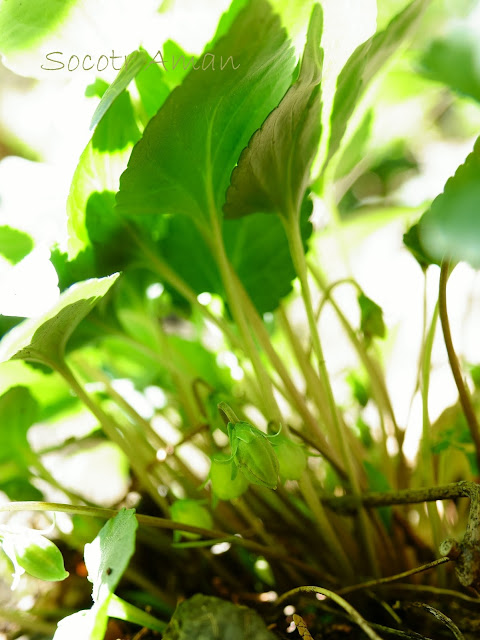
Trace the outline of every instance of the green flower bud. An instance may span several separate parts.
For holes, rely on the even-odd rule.
[[[38,533],[31,531],[27,532],[11,533],[5,534],[2,542],[3,550],[13,563],[15,570],[12,590],[16,588],[20,577],[25,572],[34,577],[47,581],[60,581],[65,579],[69,574],[64,567],[63,557],[59,549],[52,541]]]
[[[275,437],[272,444],[279,463],[279,474],[282,481],[289,480],[299,480],[307,466],[307,456],[305,450],[301,445],[297,444],[285,436],[281,435]]]
[[[257,428],[246,422],[238,422],[234,424],[228,423],[228,430],[233,458],[236,466],[250,483],[273,489],[277,487],[279,464],[276,454],[267,436]]]
[[[209,529],[213,529],[213,521],[209,511],[195,500],[185,499],[175,501],[171,506],[170,511],[171,517],[174,521],[193,526]],[[192,539],[197,539],[201,537],[197,534],[186,532],[180,533],[187,538]]]
[[[241,474],[234,474],[234,463],[224,454],[221,456],[216,456],[212,459],[210,473],[210,478],[213,492],[216,497],[221,500],[231,500],[240,496],[245,492],[249,484],[247,479]]]

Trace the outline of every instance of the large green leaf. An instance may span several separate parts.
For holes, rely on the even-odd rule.
[[[322,30],[322,9],[317,3],[312,13],[299,77],[283,98],[278,107],[271,112],[260,129],[255,133],[241,155],[237,166],[233,171],[224,209],[227,218],[236,218],[257,212],[278,213],[288,217],[289,213],[298,214],[308,184],[310,167],[317,150],[321,127],[320,116],[320,85],[323,60],[323,53],[319,46]]]
[[[384,30],[377,33],[357,48],[349,59],[338,77],[337,85],[331,117],[331,127],[328,151],[327,161],[333,156],[340,146],[350,118],[371,80],[384,64],[397,50],[402,43],[412,32],[417,25],[430,0],[414,0],[407,7],[396,16],[392,20]]]
[[[61,366],[64,354],[65,346],[71,334],[84,317],[88,314],[99,300],[106,294],[117,278],[119,274],[114,274],[105,278],[88,280],[74,285],[62,294],[56,305],[40,318],[33,318],[26,320],[9,332],[0,343],[0,362],[12,359],[20,359],[36,361],[50,365]]]
[[[197,71],[192,69],[181,85],[172,92],[158,113],[149,123],[140,142],[135,146],[127,169],[121,179],[117,202],[120,212],[128,214],[155,213],[182,213],[198,221],[221,211],[230,175],[241,152],[251,135],[261,124],[266,116],[276,105],[290,83],[293,64],[293,54],[279,20],[265,0],[254,0],[237,15],[226,35],[201,57],[201,65]]]
[[[420,219],[419,235],[421,243],[427,253],[434,259],[438,261],[445,259],[467,262],[476,269],[480,268],[480,138],[478,138],[472,152],[457,170],[454,176],[447,181],[443,193],[436,198],[429,209]]]
[[[223,236],[227,256],[260,314],[276,309],[281,299],[290,293],[295,272],[291,259],[288,242],[283,225],[279,217],[261,213],[257,213],[237,220],[225,221],[223,225]],[[216,263],[204,239],[192,221],[183,216],[173,216],[168,221],[168,230],[164,238],[158,243],[158,251],[169,265],[198,294],[206,291],[217,294],[225,300],[226,296]],[[300,221],[304,245],[311,234],[312,228],[309,219],[312,209],[311,201],[306,200],[303,207]]]

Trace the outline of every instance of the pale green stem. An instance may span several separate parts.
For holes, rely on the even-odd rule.
[[[278,598],[275,604],[278,606],[295,595],[302,593],[318,593],[332,600],[346,611],[350,617],[364,632],[371,640],[383,640],[369,625],[367,621],[346,601],[340,596],[334,592],[317,586],[302,586],[288,591]]]
[[[339,590],[338,593],[342,595],[364,589],[374,588],[389,583],[426,571],[430,569],[438,567],[450,561],[450,558],[441,558],[407,571],[383,578],[353,585],[345,587]]]
[[[152,445],[156,450],[161,448],[166,449],[167,444],[157,433],[152,427],[150,423],[137,412],[113,387],[109,378],[100,370],[94,367],[82,360],[76,358],[74,363],[87,373],[90,377],[103,383],[109,395],[114,401],[136,424],[138,428],[139,435],[152,440]],[[173,454],[182,474],[189,479],[194,486],[198,485],[199,479],[187,465],[183,462],[174,449]],[[155,453],[153,450],[152,454],[154,457]]]
[[[56,369],[64,378],[76,395],[87,407],[99,421],[108,438],[118,445],[127,456],[131,465],[142,484],[147,488],[153,499],[164,512],[168,514],[168,504],[164,497],[159,494],[156,487],[152,483],[145,469],[143,464],[135,453],[135,443],[128,442],[125,437],[120,426],[112,417],[105,413],[97,403],[93,401],[89,395],[83,388],[74,375],[69,367],[65,363]]]
[[[265,351],[285,386],[287,391],[299,413],[312,433],[316,434],[319,450],[324,456],[336,469],[339,474],[343,476],[344,472],[342,466],[335,453],[331,451],[317,422],[309,410],[302,396],[298,391],[292,381],[285,366],[276,353],[271,344],[268,334],[251,301],[241,285],[237,281],[237,291],[242,294],[242,302],[250,323],[253,319],[255,333]],[[246,352],[245,347],[229,326],[223,319],[212,314],[208,308],[198,302],[197,296],[189,286],[163,261],[153,252],[137,236],[136,240],[143,253],[148,257],[148,263],[145,263],[148,268],[155,271],[158,275],[172,286],[206,317],[205,318],[217,326],[228,339],[232,346]],[[285,395],[285,391],[280,389],[281,394]],[[233,278],[237,279],[236,274],[232,273]]]
[[[422,437],[421,450],[422,454],[423,482],[428,486],[434,486],[436,483],[435,472],[433,464],[431,434],[431,426],[428,408],[428,402],[430,379],[432,349],[439,315],[439,306],[437,302],[435,307],[430,326],[424,344],[422,363],[421,382],[422,410]],[[443,538],[441,522],[437,507],[435,502],[428,502],[427,507],[432,534],[434,549],[438,549]],[[443,570],[441,578],[445,579],[445,573]]]
[[[327,442],[319,423],[313,415],[306,404],[305,399],[293,383],[287,369],[273,347],[265,327],[251,301],[246,293],[243,289],[240,282],[237,289],[242,296],[242,303],[250,323],[262,347],[269,358],[272,365],[281,379],[290,398],[293,405],[309,429],[310,433],[315,436],[317,450],[329,461],[341,477],[345,477],[345,470],[342,463],[337,454],[330,446]]]
[[[237,416],[230,406],[226,402],[222,401],[217,406],[218,410],[225,415],[221,416],[226,426],[229,423],[235,424],[238,422],[240,422]]]
[[[254,514],[242,496],[233,501],[235,506],[246,521],[256,532],[261,541],[272,548],[277,548],[278,550],[285,551],[275,538],[267,532],[261,519]],[[290,567],[286,566],[284,569],[290,579],[297,582],[301,580],[299,573]]]
[[[299,486],[307,504],[314,515],[318,530],[327,549],[327,551],[338,565],[338,574],[348,576],[353,575],[353,568],[340,543],[338,537],[330,523],[318,495],[313,486],[307,468],[304,472],[299,482]]]
[[[321,392],[321,382],[309,361],[308,357],[303,348],[297,336],[291,326],[286,313],[281,303],[276,313],[280,323],[281,329],[289,341],[296,359],[299,365],[305,380],[309,394],[314,400],[319,413],[324,420],[328,420],[332,417],[328,413],[328,407],[325,406],[325,399]]]
[[[250,331],[241,302],[241,296],[237,288],[235,279],[232,275],[233,271],[225,252],[220,224],[215,209],[210,216],[212,231],[212,245],[215,251],[215,255],[227,296],[231,311],[245,346],[245,351],[251,362],[259,384],[263,392],[269,420],[273,420],[278,424],[284,423],[274,395],[270,378],[263,363]]]
[[[215,315],[204,305],[199,302],[197,296],[191,287],[155,253],[149,248],[147,244],[132,231],[135,240],[140,248],[142,263],[147,269],[154,272],[173,287],[195,308],[209,321],[216,325],[227,338],[232,346],[243,350],[243,346],[241,342],[224,319]]]
[[[377,364],[373,361],[347,319],[338,305],[330,295],[333,285],[327,286],[322,276],[315,266],[309,263],[308,267],[320,288],[324,293],[325,297],[320,306],[323,307],[324,301],[329,301],[356,351],[369,376],[378,406],[383,408],[390,418],[400,447],[402,443],[402,435],[399,430],[383,377],[379,371]],[[341,282],[349,282],[357,287],[359,286],[351,279],[346,279]]]
[[[162,364],[169,363],[167,366],[171,369],[173,379],[177,388],[177,392],[185,410],[187,418],[193,426],[198,422],[198,415],[196,409],[191,385],[187,379],[181,367],[177,366],[173,355],[173,351],[163,330],[154,323],[151,323],[153,330],[164,355],[165,362],[162,361]]]
[[[334,431],[333,435],[339,444],[342,459],[354,494],[360,494],[360,487],[351,453],[348,447],[348,438],[342,422],[339,417],[338,411],[333,394],[315,319],[308,280],[307,268],[300,231],[296,218],[293,213],[288,220],[283,218],[290,247],[293,264],[300,281],[301,289],[314,349],[318,362],[320,377],[324,386],[331,414]],[[358,514],[358,522],[364,546],[371,568],[375,576],[379,573],[377,557],[374,547],[368,519],[364,509],[359,509]]]
[[[465,416],[472,440],[474,442],[477,465],[480,469],[480,428],[467,386],[464,381],[458,359],[453,345],[447,309],[447,284],[450,273],[450,262],[442,262],[440,274],[439,287],[439,313],[447,352],[451,370],[458,390],[460,403]]]
[[[224,319],[214,315],[206,306],[200,304],[194,291],[160,258],[155,254],[137,237],[137,242],[142,251],[149,257],[148,268],[153,270],[163,279],[176,289],[188,302],[202,313],[205,318],[217,326],[233,347],[237,348],[243,351],[251,361],[258,380],[262,380],[260,386],[267,395],[265,399],[269,413],[276,417],[277,422],[281,422],[279,410],[273,395],[270,379],[262,364],[248,330],[246,323],[241,321],[237,313],[233,312],[235,301],[231,299],[232,289],[229,285],[231,278],[229,274],[230,266],[224,252],[223,241],[220,234],[220,240],[215,241],[215,253],[219,267],[222,273],[222,277],[229,301],[235,320],[240,331],[241,339],[238,338]],[[215,212],[211,215],[215,220],[212,226],[218,226],[218,220]],[[236,312],[240,309],[237,304]],[[206,238],[209,243],[211,238]],[[267,388],[263,383],[267,383]]]
[[[144,611],[120,598],[114,594],[112,594],[108,603],[107,616],[123,620],[142,627],[147,628],[163,633],[168,624],[161,621]]]

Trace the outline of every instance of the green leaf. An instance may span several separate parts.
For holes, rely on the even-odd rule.
[[[93,195],[117,192],[121,173],[125,168],[133,146],[140,136],[129,94],[123,91],[115,100],[97,126],[93,135],[82,154],[74,174],[67,203],[69,241],[68,254],[71,261],[83,251],[87,253],[79,259],[83,264],[83,268],[91,268],[90,274],[101,275],[96,272],[98,254],[91,246],[91,233],[95,234],[98,242],[103,245],[101,253],[113,246],[118,253],[118,247],[128,246],[125,241],[119,241],[118,234],[123,223],[111,208],[112,203],[107,196]],[[103,198],[102,209],[99,215],[94,214],[95,221],[88,220],[89,208],[99,209],[98,198]],[[101,235],[94,227],[101,222]],[[97,199],[95,203],[91,201],[92,197]]]
[[[40,501],[44,499],[44,496],[42,492],[31,484],[26,478],[21,477],[17,477],[13,479],[0,482],[0,490],[5,493],[11,501]],[[0,468],[0,474],[4,473]]]
[[[133,146],[140,136],[136,117],[129,94],[123,90],[114,100],[102,118],[81,157],[73,178],[67,206],[69,237],[68,257],[55,249],[51,257],[59,277],[61,289],[79,280],[95,277],[100,277],[125,268],[133,256],[133,244],[124,219],[120,218],[114,208],[114,194],[118,189],[120,176],[125,169]],[[186,72],[180,64],[175,71],[163,72],[158,65],[147,63],[135,78],[142,102],[138,109],[141,114],[153,115],[165,100],[173,86],[180,81]],[[183,52],[175,43],[166,43],[164,51],[165,56],[175,56],[176,61]],[[90,94],[106,96],[109,90],[106,84],[98,81],[90,87]],[[144,231],[150,235],[154,232],[151,225],[145,229],[139,229],[140,236]],[[144,51],[145,61],[151,60]],[[128,66],[129,71],[137,67]]]
[[[339,148],[347,128],[349,120],[371,80],[384,64],[397,50],[403,41],[409,37],[429,4],[429,0],[414,0],[407,7],[396,16],[392,20],[383,31],[377,33],[357,48],[349,59],[338,77],[337,85],[331,117],[331,128],[328,150],[327,163]]]
[[[135,538],[138,525],[134,509],[122,509],[115,517],[108,520],[92,543],[86,544],[84,552],[85,562],[88,572],[88,578],[93,584],[92,598],[97,605],[101,606],[115,590],[135,551]]]
[[[271,112],[260,129],[256,131],[243,151],[233,172],[224,207],[225,217],[232,219],[258,212],[269,213],[278,213],[288,217],[290,213],[298,214],[308,185],[310,168],[316,152],[321,131],[320,112],[320,86],[323,58],[323,52],[319,45],[322,32],[323,16],[321,6],[317,4],[313,8],[299,78],[288,91],[276,109]]]
[[[85,92],[85,97],[98,97],[101,99],[107,90],[109,86],[107,82],[97,77],[94,82],[86,87]]]
[[[239,220],[225,221],[223,229],[224,241],[227,253],[235,270],[260,314],[275,310],[282,299],[292,291],[292,283],[296,276],[291,256],[287,237],[280,217],[262,213],[258,213]],[[305,249],[313,227],[309,221],[313,206],[310,199],[305,199],[300,214],[300,228]]]
[[[368,423],[363,420],[361,416],[358,417],[355,424],[355,429],[362,444],[366,449],[371,449],[376,443],[372,436],[371,429]]]
[[[31,450],[27,438],[28,429],[35,421],[38,411],[38,404],[26,387],[18,386],[10,389],[0,397],[0,461],[13,460],[27,472],[29,463],[28,454]]]
[[[5,0],[0,4],[0,33],[2,34],[0,46],[0,53],[7,56],[29,48],[29,46],[40,41],[62,22],[77,2],[77,0],[24,0],[20,2]]]
[[[445,259],[468,262],[475,269],[480,268],[480,217],[478,213],[480,209],[480,138],[478,138],[473,151],[446,184],[443,193],[438,196],[420,220],[419,236],[421,244],[425,251],[437,261]]]
[[[480,52],[478,34],[463,28],[451,33],[441,39],[433,40],[421,60],[421,69],[427,78],[441,83],[447,86],[453,91],[462,95],[471,97],[480,103],[480,69],[478,63]]]
[[[170,88],[167,82],[167,74],[162,71],[162,67],[158,64],[151,64],[149,63],[139,72],[135,79],[135,83],[139,93],[142,104],[146,114],[149,119],[154,116],[165,101],[170,92]]]
[[[119,220],[114,208],[115,195],[112,191],[94,192],[90,193],[86,203],[82,222],[83,228],[82,234],[86,232],[88,239],[88,245],[72,260],[68,260],[68,254],[61,251],[58,247],[54,247],[51,252],[50,259],[57,272],[61,292],[76,282],[94,277],[103,277],[114,272],[124,270],[134,255],[134,248],[131,241],[131,236],[123,221]]]
[[[26,319],[25,317],[19,316],[5,316],[0,313],[0,339],[13,328]]]
[[[243,285],[260,314],[275,310],[282,299],[290,293],[296,275],[292,262],[288,242],[283,225],[279,217],[262,213],[258,213],[237,220],[225,221],[223,225],[223,237],[227,255]],[[226,296],[216,264],[204,239],[194,224],[184,216],[174,216],[168,219],[168,229],[165,236],[158,244],[158,252],[169,265],[198,294],[206,291],[217,294],[225,300]],[[312,226],[309,220],[312,210],[311,200],[305,200],[302,210],[300,223],[304,247],[312,232]]]
[[[403,236],[403,243],[417,261],[421,268],[425,271],[427,267],[433,264],[440,265],[440,261],[434,259],[426,253],[420,241],[420,225],[417,223],[410,228]]]
[[[39,318],[33,318],[26,320],[9,332],[0,343],[0,362],[12,359],[20,359],[36,361],[53,366],[62,366],[65,346],[74,329],[108,291],[120,274],[114,274],[105,278],[88,280],[74,285],[62,294],[56,305],[48,312]]]
[[[346,147],[339,160],[335,173],[335,178],[338,179],[348,175],[364,158],[369,137],[371,132],[373,119],[373,110],[369,108],[365,116]]]
[[[123,65],[114,81],[109,86],[103,95],[92,117],[89,129],[93,129],[101,120],[116,99],[127,87],[131,81],[141,70],[148,63],[148,54],[142,50],[137,50],[127,56]]]
[[[214,640],[221,638],[232,640],[243,640],[248,637],[257,640],[274,640],[276,636],[268,630],[260,616],[253,610],[243,606],[237,606],[227,601],[215,597],[198,594],[180,603],[162,637],[165,640]]]
[[[34,577],[47,581],[61,581],[68,577],[69,573],[65,570],[63,557],[57,546],[50,540],[34,530],[18,532],[12,530],[12,532],[4,535],[3,544],[3,549],[15,566],[15,580],[25,572]]]
[[[0,254],[4,256],[7,260],[13,264],[16,264],[31,252],[34,246],[32,238],[25,232],[6,226],[0,226]]]
[[[180,369],[192,380],[197,379],[201,379],[217,390],[228,389],[227,377],[224,369],[220,369],[216,362],[216,355],[204,347],[200,342],[188,340],[176,335],[169,335],[167,339],[175,358],[177,359]]]
[[[136,77],[135,81],[141,100],[143,106],[148,117],[154,116],[163,104],[171,91],[182,82],[188,71],[191,57],[182,50],[175,42],[169,40],[163,45],[162,56],[159,58],[148,58],[148,62]]]
[[[261,124],[266,116],[276,105],[290,82],[293,63],[293,54],[279,20],[265,0],[254,0],[237,15],[226,35],[215,43],[214,48],[203,53],[199,70],[191,70],[181,85],[172,92],[158,113],[149,123],[143,137],[133,150],[128,167],[121,179],[121,187],[117,197],[118,210],[125,214],[166,213],[181,213],[199,221],[213,214],[218,215],[223,205],[230,175],[241,152],[251,135]]]
[[[365,376],[358,372],[351,370],[346,377],[346,382],[350,387],[352,395],[361,407],[365,407],[369,401],[370,395],[369,384],[368,380],[365,380]]]
[[[11,388],[0,397],[0,489],[6,493],[12,500],[33,500],[42,498],[42,494],[29,481],[31,476],[30,467],[34,456],[27,438],[27,432],[37,418],[39,410],[38,404],[26,387],[18,386]]]
[[[92,597],[95,603],[90,610],[78,612],[60,621],[53,640],[66,640],[75,637],[87,638],[91,640],[103,640],[107,628],[109,603],[116,588],[135,550],[135,538],[138,525],[134,509],[122,509],[115,517],[108,520],[92,543],[86,544],[84,554],[85,562],[88,572],[88,578],[93,584]]]
[[[384,338],[385,336],[386,330],[383,318],[383,313],[381,307],[375,303],[372,299],[368,298],[365,294],[361,293],[358,297],[358,301],[361,313],[361,324],[360,328],[368,343],[374,337]]]
[[[478,390],[480,387],[480,365],[472,365],[470,368],[470,374],[475,387]]]

